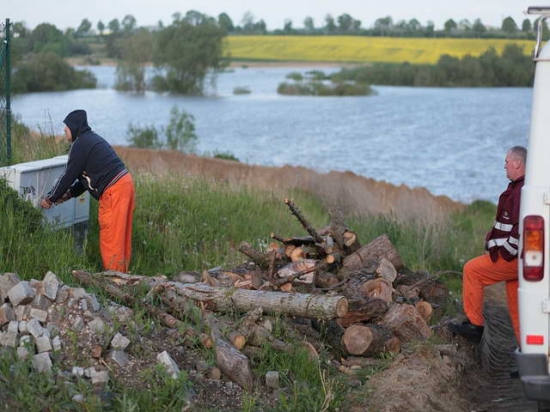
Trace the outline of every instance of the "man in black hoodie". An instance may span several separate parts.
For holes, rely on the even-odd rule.
[[[110,145],[100,136],[91,130],[87,122],[87,113],[83,110],[74,110],[66,116],[63,122],[65,135],[71,146],[69,152],[67,165],[63,175],[57,181],[46,197],[41,200],[41,207],[48,209],[55,204],[61,203],[88,190],[93,197],[99,201],[99,225],[100,249],[104,270],[115,270],[127,273],[131,256],[132,221],[135,205],[135,191],[132,177],[121,160]]]

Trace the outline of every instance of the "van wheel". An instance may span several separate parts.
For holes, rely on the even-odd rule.
[[[538,401],[538,412],[550,412],[550,402],[546,401]]]

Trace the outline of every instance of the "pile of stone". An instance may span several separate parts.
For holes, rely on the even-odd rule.
[[[103,384],[109,381],[109,371],[105,361],[124,367],[129,361],[129,356],[126,350],[131,343],[130,339],[115,329],[115,325],[121,325],[133,322],[133,310],[111,302],[103,309],[96,296],[82,288],[65,285],[54,273],[48,271],[43,280],[22,280],[14,273],[5,273],[0,276],[0,346],[15,349],[18,359],[29,360],[35,372],[52,373],[53,364],[61,374],[79,378],[91,379],[92,384]],[[158,357],[158,362],[166,365],[173,375],[173,361],[166,352]]]

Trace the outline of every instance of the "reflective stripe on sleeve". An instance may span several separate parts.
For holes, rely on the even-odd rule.
[[[487,242],[487,248],[491,248],[497,246],[503,246],[504,244],[507,240],[507,238],[500,238],[496,239],[492,239]]]
[[[495,220],[494,228],[498,230],[508,232],[512,230],[513,226],[512,224],[507,224],[496,221]]]

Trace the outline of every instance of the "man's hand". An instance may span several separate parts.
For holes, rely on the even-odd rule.
[[[48,199],[50,198],[45,197],[43,198],[42,198],[40,202],[40,206],[44,209],[49,209],[53,206],[53,202]]]

